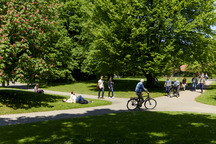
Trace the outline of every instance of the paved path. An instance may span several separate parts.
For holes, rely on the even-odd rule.
[[[126,102],[129,100],[125,98],[114,98],[114,99],[105,97],[107,98],[104,100],[108,100],[112,102],[112,105],[100,106],[97,107],[83,108],[78,109],[60,110],[44,112],[36,112],[32,113],[16,114],[4,115],[0,115],[0,126],[7,125],[19,124],[24,123],[36,122],[48,120],[53,120],[69,118],[88,116],[112,113],[124,112],[128,112],[127,108],[126,107]],[[186,91],[181,91],[180,94],[181,95],[179,98],[173,97],[174,98],[169,98],[165,96],[157,98],[156,99],[158,104],[156,108],[151,111],[182,111],[189,112],[208,113],[212,113],[216,114],[216,106],[212,106],[199,103],[195,101],[195,98],[201,94],[199,89],[195,92],[194,92],[188,90]],[[61,92],[51,91],[45,90],[45,93],[49,93],[69,96],[71,94],[66,92]],[[82,94],[86,98],[97,98],[96,96],[86,95]],[[210,83],[214,80],[210,80],[206,82],[207,85],[212,84]],[[19,87],[23,88],[25,86],[21,85],[17,87]]]

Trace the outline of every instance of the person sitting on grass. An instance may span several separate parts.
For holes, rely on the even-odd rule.
[[[39,93],[40,93],[44,94],[44,90],[40,89],[39,88],[38,90],[39,86],[37,83],[34,88],[34,92]]]
[[[74,91],[72,91],[69,99],[63,99],[63,102],[72,103],[76,103],[85,104],[92,103],[92,101],[85,100],[81,95],[77,97],[76,96]]]

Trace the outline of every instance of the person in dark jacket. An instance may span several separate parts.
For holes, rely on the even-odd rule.
[[[112,94],[111,98],[114,98],[113,92],[114,84],[112,77],[111,76],[108,82],[108,86],[109,90],[108,97],[110,97],[110,92],[112,92]]]
[[[196,91],[196,89],[198,81],[196,77],[194,76],[192,79],[192,86],[194,89],[192,90]]]

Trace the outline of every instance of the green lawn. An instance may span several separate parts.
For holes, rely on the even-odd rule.
[[[61,84],[44,85],[43,88],[44,89],[50,90],[57,91],[69,92],[74,91],[77,93],[82,94],[97,95],[98,92],[96,88],[97,86],[97,80],[93,80],[95,81],[76,82],[68,84],[64,84],[60,83]],[[136,96],[134,91],[137,84],[140,80],[140,78],[123,78],[119,79],[114,79],[114,96],[117,97],[123,98],[127,98],[131,97]],[[149,87],[145,84],[144,83],[145,87],[147,87],[150,92],[150,97],[158,97],[163,96],[167,93],[165,93],[164,83],[166,79],[166,77],[165,77],[158,79],[158,83],[156,88],[148,88]],[[107,81],[105,78],[105,96],[108,96],[108,92]],[[181,83],[183,78],[183,77],[178,77],[178,79]],[[191,77],[187,77],[188,82],[191,83]],[[174,77],[172,77],[171,80],[174,81]]]
[[[30,112],[48,111],[59,110],[70,109],[87,107],[91,107],[111,104],[111,102],[102,100],[92,99],[93,103],[85,104],[81,104],[75,103],[77,104],[65,103],[61,100],[67,98],[68,100],[69,96],[63,96],[47,94],[40,94],[32,92],[22,90],[6,89],[5,90],[1,89],[0,90],[0,115],[7,114],[27,113]]]
[[[200,96],[201,97],[196,98],[196,102],[197,101],[201,103],[212,105],[215,105],[216,107],[216,81],[214,81],[208,88],[208,90]]]
[[[25,144],[29,143],[34,144],[82,144],[82,143],[89,144],[141,144],[149,144],[216,144],[216,139],[215,135],[216,131],[216,115],[210,114],[197,114],[193,113],[171,112],[152,112],[137,111],[133,112],[114,113],[106,115],[93,116],[78,118],[68,119],[53,121],[47,121],[36,123],[24,124],[9,126],[4,126],[0,127],[0,144]]]

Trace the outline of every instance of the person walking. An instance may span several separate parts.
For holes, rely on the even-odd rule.
[[[177,93],[177,97],[181,96],[180,95],[179,93],[180,87],[180,83],[177,79],[176,77],[173,85]]]
[[[205,84],[205,79],[201,76],[201,77],[199,81],[200,83],[201,93],[203,93],[203,89]]]
[[[204,79],[205,76],[203,72],[202,73],[201,75]]]
[[[205,76],[206,82],[208,78],[208,74],[206,72]]]
[[[99,89],[98,94],[98,99],[101,99],[99,98],[104,99],[104,84],[103,77],[102,75],[98,81],[98,91]],[[102,97],[100,97],[100,93],[102,90]]]
[[[192,79],[192,88],[195,88],[192,90],[196,91],[196,87],[198,82],[197,78],[194,76]]]
[[[167,79],[164,84],[165,89],[166,87],[167,96],[169,97],[171,95],[169,95],[171,84],[172,83],[170,79],[169,78],[168,76]]]
[[[182,81],[182,85],[184,92],[186,90],[186,86],[187,82],[186,83],[186,78],[184,77]]]
[[[114,83],[112,78],[111,76],[108,82],[108,86],[109,90],[108,97],[110,97],[110,92],[112,92],[112,94],[111,98],[114,98],[113,91]]]

